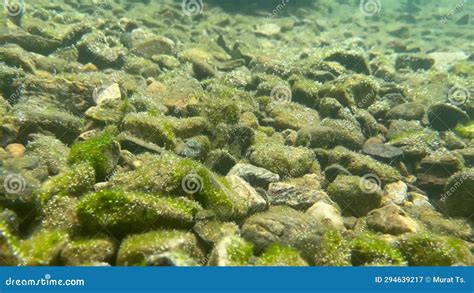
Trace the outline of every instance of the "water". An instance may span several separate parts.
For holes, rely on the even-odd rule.
[[[301,266],[394,265],[472,265],[472,222],[474,211],[474,123],[473,83],[474,75],[473,1],[305,0],[258,1],[242,0],[127,1],[123,0],[6,1],[0,26],[0,252],[0,265],[265,265]]]

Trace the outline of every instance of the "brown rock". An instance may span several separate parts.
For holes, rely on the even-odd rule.
[[[22,144],[14,143],[13,144],[9,144],[6,148],[6,152],[7,151],[14,157],[22,157],[25,153],[26,149]]]
[[[419,230],[418,224],[414,221],[399,207],[393,204],[391,204],[378,209],[374,210],[368,213],[366,221],[369,228],[375,231],[387,234],[398,235],[405,233],[415,233]]]

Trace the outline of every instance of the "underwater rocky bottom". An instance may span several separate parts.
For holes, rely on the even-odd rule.
[[[418,13],[407,6],[396,8],[381,7],[380,15],[371,15],[344,1],[314,1],[293,6],[290,0],[270,10],[265,6],[245,15],[213,1],[197,10],[189,10],[179,1],[146,2],[118,1],[37,1],[18,15],[11,15],[0,23],[0,265],[135,266],[439,266],[472,265],[474,197],[474,102],[471,98],[474,67],[472,25],[463,11],[452,14],[441,24],[442,12],[431,5]]]

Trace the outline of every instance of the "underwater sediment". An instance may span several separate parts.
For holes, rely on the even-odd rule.
[[[437,266],[472,265],[474,206],[474,56],[473,3],[445,1],[226,1],[143,1],[107,0],[55,1],[19,1],[5,7],[0,32],[0,265],[137,266]]]

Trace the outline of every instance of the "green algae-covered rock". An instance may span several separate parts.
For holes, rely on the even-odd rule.
[[[27,146],[27,150],[30,155],[40,158],[42,162],[46,165],[48,169],[49,175],[57,175],[59,172],[67,167],[67,158],[69,154],[69,148],[65,145],[59,140],[51,136],[43,135],[39,134],[33,136],[33,141],[30,141]]]
[[[293,147],[270,143],[262,143],[264,144],[259,144],[251,148],[251,153],[249,157],[251,163],[256,166],[264,168],[283,177],[300,177],[310,172],[314,164],[317,164],[314,154],[311,150],[303,147]]]
[[[329,196],[341,207],[342,213],[358,217],[367,215],[366,214],[370,211],[381,206],[383,194],[379,186],[360,177],[345,175],[339,175],[328,187],[327,191]]]
[[[217,125],[221,123],[228,124],[235,124],[239,122],[240,114],[241,110],[237,102],[232,100],[220,99],[213,100],[211,99],[203,104],[201,108],[201,115],[207,118],[211,125]]]
[[[208,263],[209,266],[244,266],[249,265],[250,261],[253,256],[253,245],[240,237],[241,236],[226,236],[216,243],[216,244],[211,252]]]
[[[104,133],[83,142],[78,142],[72,146],[69,158],[69,162],[73,165],[80,163],[88,163],[94,168],[97,181],[103,180],[114,171],[119,159],[120,151],[120,145],[114,140],[114,136],[107,129]]]
[[[449,215],[454,216],[461,216],[468,217],[474,214],[474,197],[473,193],[474,187],[474,169],[470,168],[456,173],[449,178],[447,183],[445,187],[445,191],[442,196],[441,199],[444,204],[444,208]]]
[[[315,251],[313,255],[309,256],[310,261],[317,266],[347,266],[351,265],[350,260],[350,251],[349,246],[347,242],[338,231],[334,230],[329,230],[324,233],[322,237],[321,242],[319,249]]]
[[[331,149],[339,146],[343,146],[355,150],[360,150],[365,140],[365,139],[359,127],[349,121],[332,119],[325,119],[318,125],[306,127],[298,131],[297,145],[299,145],[311,148],[320,148]]]
[[[389,143],[394,146],[401,148],[404,153],[406,157],[411,158],[420,159],[426,156],[435,150],[439,146],[441,145],[441,140],[436,132],[430,129],[425,129],[418,131],[411,131],[410,130],[403,132],[399,133],[390,138]]]
[[[85,163],[79,163],[74,165],[69,169],[61,172],[57,176],[53,177],[43,184],[41,188],[41,192],[51,195],[60,194],[74,196],[79,196],[84,194],[93,190],[94,185],[96,181],[95,176],[95,171],[91,164]]]
[[[70,237],[65,232],[58,230],[42,230],[35,234],[28,239],[23,241],[19,246],[19,252],[22,257],[21,265],[32,266],[50,266],[59,265],[59,258],[61,251],[68,242]]]
[[[314,221],[312,217],[285,206],[270,207],[268,211],[253,215],[246,220],[242,227],[242,236],[248,241],[254,244],[257,251],[264,249],[274,243],[279,243],[283,245],[292,247],[298,250],[302,253],[310,253],[319,247],[319,243],[321,232],[321,227]]]
[[[78,222],[76,211],[78,203],[78,199],[74,197],[59,195],[53,197],[46,203],[42,209],[42,228],[52,230],[58,230],[70,232],[72,233],[77,226]]]
[[[114,191],[104,190],[99,192],[90,194],[82,198],[77,207],[77,213],[79,221],[83,229],[91,233],[96,233],[105,228],[117,237],[122,237],[130,233],[142,232],[155,227],[187,228],[192,226],[194,219],[194,215],[199,208],[198,204],[187,199],[183,198],[167,198],[149,194],[135,193],[127,193],[120,191]]]
[[[350,242],[351,252],[351,261],[354,266],[361,266],[366,265],[371,266],[403,265],[405,264],[404,259],[400,251],[390,245],[389,243],[373,234],[369,233],[365,233],[360,235],[359,235]]]
[[[119,249],[116,263],[120,266],[141,266],[145,265],[148,258],[154,255],[161,254],[167,252],[180,252],[192,259],[198,262],[203,258],[203,254],[198,244],[196,237],[191,233],[185,231],[173,230],[158,230],[140,234],[132,235],[123,240]]]
[[[399,249],[407,260],[410,266],[449,266],[461,263],[465,265],[470,265],[472,262],[472,255],[468,246],[462,241],[456,238],[448,236],[442,236],[430,234],[416,234],[403,237],[399,244]]]
[[[216,220],[212,220],[208,221],[199,221],[193,228],[194,232],[205,242],[213,245],[226,236],[235,235],[239,234],[239,227],[235,223],[231,222],[223,222]]]
[[[292,85],[292,95],[293,101],[304,105],[308,107],[313,107],[319,98],[318,92],[320,85],[314,81],[309,79],[302,78],[296,80]]]
[[[130,113],[124,119],[122,129],[131,133],[138,137],[166,148],[171,148],[175,146],[177,137],[184,138],[189,138],[198,135],[207,128],[207,122],[203,117],[177,118],[169,116],[159,115],[151,115],[148,113]]]
[[[310,126],[315,125],[319,123],[319,112],[296,103],[276,103],[268,106],[267,110],[269,117],[273,118],[272,125],[277,129],[285,130],[286,129],[291,129],[298,130],[306,126]]]
[[[401,176],[398,170],[386,164],[380,162],[366,155],[363,155],[349,150],[343,147],[336,147],[329,155],[329,164],[339,164],[344,167],[354,175],[362,176],[372,174],[376,175],[383,184],[395,182],[401,180]]]
[[[224,219],[240,218],[246,213],[245,204],[239,200],[226,179],[215,174],[199,163],[189,159],[183,159],[171,153],[166,152],[159,156],[155,156],[147,154],[136,157],[142,161],[139,167],[131,171],[127,171],[117,172],[112,179],[112,184],[117,188],[133,191],[154,192],[178,196],[190,195],[204,207],[213,210],[219,218]]]
[[[93,238],[83,238],[71,240],[63,249],[61,253],[60,260],[61,264],[68,266],[75,266],[97,264],[111,264],[116,251],[116,245],[112,239],[100,236]]]
[[[265,249],[261,256],[258,259],[254,265],[261,266],[309,266],[306,262],[300,255],[297,251],[289,247],[281,245],[276,243],[271,245]]]

